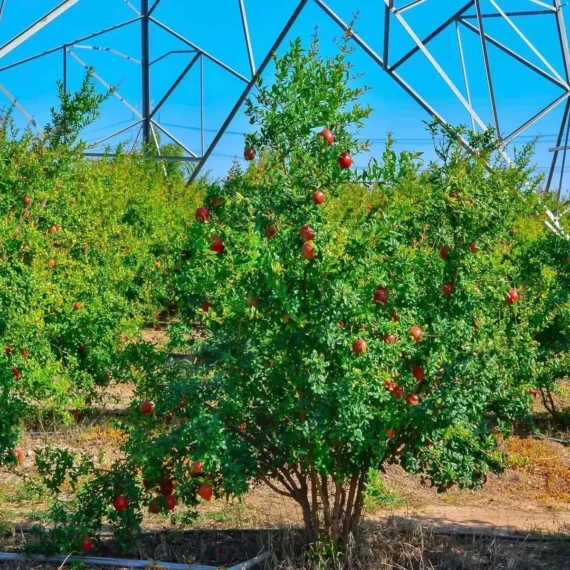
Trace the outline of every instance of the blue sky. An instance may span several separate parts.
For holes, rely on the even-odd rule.
[[[163,0],[153,15],[242,74],[248,75],[249,67],[237,0],[215,0],[196,2],[185,0]],[[356,70],[365,74],[359,81],[373,87],[365,99],[375,110],[361,136],[374,140],[372,154],[380,154],[387,132],[392,132],[398,142],[398,148],[424,151],[427,159],[432,158],[431,145],[422,122],[427,118],[426,112],[360,49],[356,48],[352,59]],[[563,92],[560,88],[539,77],[495,48],[488,46],[502,134],[508,134]],[[2,59],[0,65],[5,65],[136,16],[123,0],[80,0],[77,4],[57,20]],[[0,73],[0,81],[41,124],[47,122],[50,108],[55,102],[55,82],[62,74],[62,53],[58,52],[22,66]],[[200,152],[199,68],[196,64],[158,115],[158,121],[193,150]],[[417,53],[399,69],[400,74],[452,124],[467,123],[469,116],[457,98],[439,76],[423,54]],[[206,146],[233,105],[244,85],[239,80],[208,61],[204,65]],[[260,62],[295,6],[297,0],[245,0],[256,62]],[[110,53],[77,48],[74,53],[87,64],[92,65],[105,81],[118,87],[122,96],[140,111],[140,66]],[[382,54],[383,4],[382,0],[328,0],[328,4],[347,22],[357,9],[360,15],[355,29],[377,53]],[[462,30],[463,47],[467,61],[473,105],[484,123],[491,123],[492,119],[479,38],[469,30]],[[553,16],[537,18],[517,18],[515,22],[560,75],[565,77]],[[57,4],[58,0],[7,0],[0,28],[0,42],[5,42]],[[428,0],[423,4],[404,13],[405,18],[419,36],[423,37],[465,3],[458,0]],[[240,112],[215,151],[207,167],[215,175],[224,175],[236,155],[241,156],[243,145],[242,133],[250,127]],[[340,29],[310,0],[309,5],[289,34],[289,39],[299,35],[308,39],[317,26],[325,53],[333,50],[332,38],[339,35]],[[429,45],[429,50],[465,96],[455,27],[451,26]],[[527,131],[517,145],[541,134],[534,159],[538,167],[543,169],[550,164],[549,147],[553,147],[564,107],[560,106]],[[135,121],[133,113],[113,98],[104,105],[102,118],[86,132],[86,140],[93,141]],[[153,66],[151,78],[152,99],[156,104],[193,55],[174,54]],[[140,60],[139,24],[132,24],[83,44],[114,49]],[[486,20],[486,31],[546,71],[545,65],[503,20],[496,18]],[[156,58],[168,51],[185,49],[185,45],[154,25],[151,34],[151,58]],[[391,61],[395,61],[413,46],[413,42],[398,22],[392,21]],[[525,10],[538,8],[528,0],[496,0],[503,10]],[[68,59],[69,84],[72,89],[82,79],[83,69],[74,59]],[[482,0],[484,12],[496,12],[487,0]],[[367,156],[356,158],[357,165],[365,165]],[[134,131],[123,136],[133,138]],[[400,0],[398,7],[408,2]]]

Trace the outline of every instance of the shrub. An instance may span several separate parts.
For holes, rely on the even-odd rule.
[[[97,116],[100,100],[88,76],[77,94],[60,93],[61,107],[52,111],[52,119],[43,136],[14,130],[8,113],[0,127],[0,462],[15,461],[12,453],[22,420],[49,410],[68,420],[70,408],[83,406],[96,396],[96,389],[114,380],[130,380],[129,352],[124,352],[146,322],[155,322],[155,313],[175,304],[171,285],[179,244],[188,215],[193,215],[196,187],[185,188],[183,180],[174,169],[166,179],[160,165],[136,155],[91,162],[83,157],[84,146],[79,131]]]
[[[106,483],[105,512],[116,520],[113,502],[118,493],[128,497],[134,507],[118,515],[125,528],[131,528],[140,504],[156,505],[157,488],[174,481],[177,500],[195,506],[201,496],[241,495],[260,482],[300,503],[307,539],[345,544],[361,517],[368,472],[396,462],[410,472],[419,473],[442,491],[454,484],[475,489],[483,484],[488,472],[501,470],[503,461],[490,426],[490,415],[502,430],[527,410],[535,375],[537,345],[523,319],[530,309],[511,250],[520,221],[538,216],[541,208],[528,167],[529,148],[510,166],[494,158],[490,135],[471,135],[469,143],[475,154],[464,151],[452,129],[431,126],[440,160],[423,168],[416,154],[396,154],[390,141],[380,161],[373,159],[363,171],[350,168],[347,153],[355,156],[368,147],[355,136],[370,110],[357,102],[364,89],[352,86],[346,45],[331,59],[319,57],[316,39],[306,52],[298,40],[275,64],[275,81],[270,87],[262,83],[246,110],[257,131],[245,139],[259,159],[244,171],[236,165],[223,183],[209,184],[203,207],[187,231],[178,284],[181,311],[179,325],[171,331],[172,345],[185,350],[188,359],[175,365],[160,354],[139,346],[139,380],[127,427],[129,437],[115,479]],[[73,521],[87,521],[93,500],[86,491]],[[91,481],[98,506],[102,501],[97,475]],[[105,515],[100,510],[89,528],[95,532]]]

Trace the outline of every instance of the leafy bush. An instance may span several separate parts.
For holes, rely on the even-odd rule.
[[[352,87],[346,45],[332,59],[319,58],[316,40],[306,52],[296,40],[287,54],[277,59],[274,84],[262,85],[246,110],[257,131],[246,138],[246,157],[254,161],[246,171],[235,165],[224,182],[211,183],[194,222],[187,229],[178,283],[180,323],[171,330],[172,345],[185,353],[187,359],[173,363],[160,354],[139,346],[137,397],[132,404],[124,460],[117,464],[116,477],[94,473],[75,515],[66,519],[69,530],[80,527],[95,533],[106,516],[136,533],[140,504],[164,512],[177,501],[196,506],[199,496],[241,495],[260,482],[297,501],[302,508],[307,539],[346,543],[361,517],[368,473],[397,462],[410,472],[419,473],[442,491],[454,484],[475,489],[503,465],[490,422],[505,430],[528,409],[536,378],[537,344],[527,323],[533,309],[512,248],[522,222],[540,217],[541,206],[528,165],[529,148],[510,166],[494,158],[490,135],[471,135],[469,143],[475,154],[465,151],[450,128],[431,127],[440,161],[423,168],[416,154],[394,152],[390,141],[380,161],[373,159],[362,172],[350,168],[352,156],[368,148],[355,136],[370,111],[357,102],[364,89]],[[104,499],[99,481],[107,481]]]
[[[15,461],[12,453],[22,419],[48,409],[69,419],[69,409],[87,404],[97,389],[112,380],[130,379],[129,344],[135,340],[143,324],[157,321],[154,315],[175,302],[170,282],[186,220],[193,213],[196,188],[185,188],[183,179],[174,169],[166,180],[159,164],[136,155],[94,162],[85,160],[79,131],[98,115],[98,106],[103,97],[95,94],[89,75],[76,94],[60,92],[61,106],[52,111],[52,119],[43,136],[15,131],[8,113],[0,127],[0,462]]]

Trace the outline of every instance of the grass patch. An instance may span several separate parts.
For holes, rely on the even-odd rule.
[[[388,487],[380,473],[374,470],[370,470],[364,502],[364,508],[366,513],[373,513],[381,509],[404,505],[405,501],[396,492]]]

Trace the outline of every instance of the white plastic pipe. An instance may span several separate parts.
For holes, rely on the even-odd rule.
[[[18,553],[12,553],[4,552],[0,554],[0,561],[19,561],[23,562],[29,560],[46,563],[69,564],[76,562],[98,566],[107,566],[123,568],[146,568],[158,566],[167,570],[216,570],[220,567],[195,564],[191,565],[159,561],[135,560],[97,557],[79,556],[70,556],[60,555],[54,556],[34,555],[28,556]],[[269,553],[264,553],[248,561],[238,564],[227,569],[228,570],[247,570],[264,561],[269,557]]]

